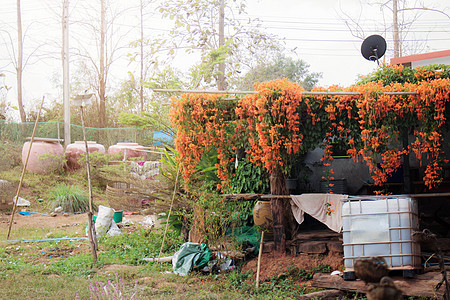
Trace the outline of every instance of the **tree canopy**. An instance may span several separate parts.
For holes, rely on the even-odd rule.
[[[240,78],[237,84],[241,89],[253,89],[254,82],[260,82],[286,78],[290,81],[297,83],[306,90],[311,90],[318,82],[319,78],[321,78],[321,73],[309,72],[309,65],[304,61],[300,59],[296,60],[281,53],[278,53],[269,63],[261,63],[252,69],[242,78]]]

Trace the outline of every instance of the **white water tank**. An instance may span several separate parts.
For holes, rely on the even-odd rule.
[[[343,238],[345,272],[353,272],[354,263],[357,259],[378,256],[384,257],[387,263],[389,270],[412,270],[421,268],[420,247],[416,242],[412,240],[412,232],[418,230],[418,215],[417,202],[413,199],[406,196],[386,196],[382,197],[355,197],[346,199],[342,206]]]

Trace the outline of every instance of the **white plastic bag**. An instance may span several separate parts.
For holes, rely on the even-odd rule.
[[[117,225],[115,221],[113,220],[109,229],[107,233],[108,236],[117,236],[121,234],[121,230],[120,229]]]
[[[115,210],[112,208],[107,207],[102,205],[99,205],[99,209],[97,218],[95,222],[95,226],[96,234],[100,236],[100,235],[104,235],[109,229],[111,226],[112,221]]]
[[[14,197],[14,202],[16,202],[16,206],[20,206],[21,207],[25,206],[29,206],[31,205],[30,201],[27,200],[21,197],[18,197],[18,201],[16,201],[17,199],[17,197]]]

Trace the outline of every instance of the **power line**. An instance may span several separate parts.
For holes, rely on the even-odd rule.
[[[330,32],[350,32],[349,28],[345,29],[340,29],[320,28],[310,28],[290,27],[280,27],[270,26],[266,26],[264,28],[271,29],[288,30],[305,31],[309,31]],[[450,31],[448,30],[428,30],[422,31],[424,30],[417,30],[411,29],[410,32],[419,33],[446,33]]]
[[[257,16],[256,16],[254,20],[259,21],[263,23],[267,23],[290,24],[303,24],[326,25],[345,25],[346,21],[354,22],[354,20],[347,19],[347,20],[343,19],[338,21],[339,20],[331,20],[328,18],[321,19],[319,18],[311,18],[311,19],[306,18],[296,19],[296,21],[289,21],[277,20],[263,19]],[[439,20],[433,19],[435,20],[418,20],[413,23],[421,23],[425,25],[436,24],[448,25],[450,22],[449,20]],[[371,20],[364,20],[361,24],[365,24],[373,22],[373,24],[380,24],[381,21]],[[243,21],[249,21],[249,19],[240,18],[236,18],[236,20]],[[323,21],[316,21],[321,20]],[[310,20],[312,21],[306,21]]]

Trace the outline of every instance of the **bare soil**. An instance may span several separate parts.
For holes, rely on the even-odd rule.
[[[295,257],[287,255],[280,255],[274,252],[269,253],[263,253],[261,259],[260,276],[260,280],[270,279],[273,276],[278,276],[286,273],[289,267],[296,267],[299,269],[311,270],[309,269],[322,265],[330,265],[333,270],[341,270],[343,267],[343,258],[342,254],[331,252],[327,256],[306,255],[299,255]],[[254,258],[246,263],[243,268],[243,272],[253,270],[254,279],[256,278],[257,262],[257,258]]]
[[[65,215],[59,214],[55,217],[40,215],[42,214],[33,213],[27,216],[22,215],[17,212],[14,216],[11,231],[13,236],[14,230],[22,228],[33,228],[48,229],[50,233],[53,230],[58,229],[58,231],[65,231],[72,234],[71,237],[81,236],[85,236],[84,228],[88,222],[87,213],[79,214],[73,214]],[[11,213],[5,212],[0,212],[0,232],[7,232],[9,224],[11,220]],[[134,214],[132,215],[124,215],[123,219],[123,223],[130,221],[134,224],[141,224],[145,219],[145,215]],[[138,226],[131,226],[121,225],[121,227],[128,232],[133,230]],[[27,209],[28,212],[32,212],[32,209]],[[46,238],[44,235],[42,238]]]

